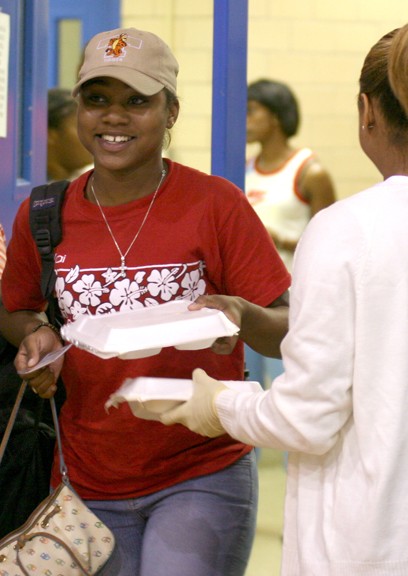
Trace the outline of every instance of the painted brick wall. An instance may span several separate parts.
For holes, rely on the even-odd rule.
[[[339,198],[347,196],[368,186],[380,179],[380,175],[361,151],[358,144],[356,100],[360,68],[367,51],[384,33],[408,21],[408,7],[400,0],[304,0],[249,0],[248,57],[248,81],[268,77],[287,82],[295,92],[299,100],[302,113],[301,129],[293,144],[312,146],[332,175]],[[176,160],[208,172],[210,168],[213,0],[150,0],[144,1],[122,0],[123,25],[139,27],[157,33],[169,43],[180,63],[179,94],[181,101],[181,115],[173,131],[172,144],[167,154]],[[256,152],[252,147],[247,154]]]

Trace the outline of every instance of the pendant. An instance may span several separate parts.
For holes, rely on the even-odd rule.
[[[120,276],[123,278],[127,277],[125,272],[126,268],[125,257],[123,256],[121,256],[121,271]]]

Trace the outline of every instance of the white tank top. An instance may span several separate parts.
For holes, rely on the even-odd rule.
[[[250,159],[246,166],[245,189],[248,199],[264,224],[278,235],[290,240],[298,241],[311,217],[311,211],[307,200],[302,197],[297,185],[298,177],[305,164],[314,156],[312,151],[306,147],[297,151],[279,168],[271,172],[262,172],[256,166],[256,158]],[[279,250],[282,259],[290,272],[292,267],[293,253],[286,250]]]

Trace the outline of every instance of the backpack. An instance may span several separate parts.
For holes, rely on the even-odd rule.
[[[36,507],[49,493],[50,479],[55,439],[51,412],[49,403],[38,397],[27,386],[0,468],[0,538],[19,527]],[[30,197],[30,228],[42,260],[41,289],[44,296],[49,302],[47,313],[50,322],[58,326],[62,324],[56,301],[52,295],[55,284],[54,259],[54,247],[58,245],[62,238],[61,213],[65,193],[70,181],[57,181],[33,188]],[[0,336],[0,439],[4,432],[20,386],[21,380],[14,367],[15,348]],[[60,380],[55,398],[59,408],[65,397],[64,388]]]
[[[44,297],[48,300],[51,296],[55,285],[54,258],[54,249],[61,241],[62,237],[61,212],[66,190],[70,183],[69,181],[63,180],[43,185],[33,188],[30,197],[30,227],[32,235],[35,241],[42,260],[41,289]]]

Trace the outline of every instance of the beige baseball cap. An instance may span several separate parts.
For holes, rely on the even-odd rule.
[[[96,77],[111,77],[122,81],[143,95],[149,96],[157,93],[165,87],[175,94],[177,90],[177,76],[179,68],[178,63],[167,44],[153,33],[132,28],[120,28],[98,34],[90,40],[85,49],[83,62],[78,75],[78,80],[73,89],[72,95],[76,96],[84,83]]]

